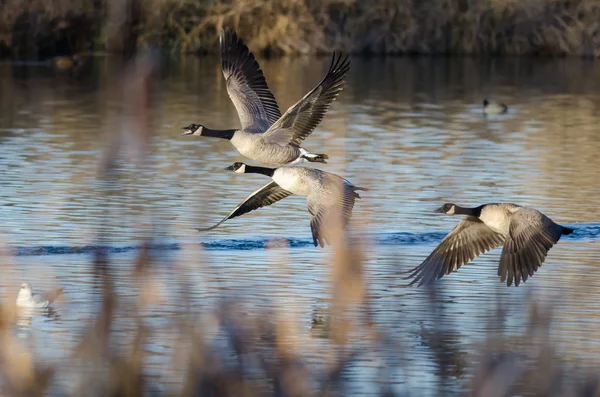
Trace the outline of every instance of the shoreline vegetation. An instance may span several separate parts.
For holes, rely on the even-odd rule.
[[[562,56],[596,57],[600,55],[600,3],[593,0],[541,0],[537,1],[497,0],[476,1],[472,0],[322,0],[74,0],[1,0],[0,5],[0,58],[20,60],[43,60],[95,51],[133,55],[138,48],[159,47],[173,53],[216,53],[218,49],[218,35],[222,26],[233,26],[254,51],[263,55],[318,54],[336,50],[365,55],[395,55]]]

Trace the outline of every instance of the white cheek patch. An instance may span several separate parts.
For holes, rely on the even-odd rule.
[[[455,208],[453,205],[451,208],[447,213],[448,214],[455,214]]]
[[[237,173],[245,173],[245,169],[246,167],[247,166],[243,165],[236,170],[234,171]]]

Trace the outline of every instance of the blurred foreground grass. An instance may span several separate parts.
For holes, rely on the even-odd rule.
[[[46,0],[5,0],[0,3],[0,56],[22,59],[42,59],[79,53],[92,49],[113,52],[133,53],[136,47],[159,46],[174,52],[215,52],[218,44],[218,32],[223,25],[235,27],[254,51],[285,54],[329,52],[333,50],[372,54],[467,54],[490,55],[567,55],[597,57],[600,53],[599,33],[600,3],[595,0],[488,0],[484,1],[462,0],[322,0]]]

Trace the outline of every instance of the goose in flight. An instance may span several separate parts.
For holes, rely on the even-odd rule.
[[[223,219],[212,227],[196,230],[205,231],[214,229],[229,219],[237,217],[262,207],[268,206],[290,195],[295,194],[307,197],[310,224],[314,245],[324,247],[326,243],[330,245],[337,227],[345,228],[350,220],[355,200],[360,197],[357,191],[367,189],[354,186],[351,182],[337,175],[317,169],[296,166],[292,167],[269,168],[246,165],[240,162],[236,162],[225,169],[240,173],[258,173],[269,177],[273,180],[254,192],[245,199]]]
[[[481,254],[503,245],[497,275],[510,286],[513,282],[517,287],[522,279],[523,283],[535,273],[543,263],[550,248],[559,241],[562,235],[571,234],[574,230],[557,224],[537,210],[509,203],[497,204],[486,204],[472,208],[461,207],[452,203],[446,203],[435,212],[451,215],[467,215],[464,219],[453,229],[421,264],[410,271],[408,279],[412,278],[410,285],[416,284],[420,285],[429,284],[445,275],[455,271]]]
[[[226,29],[221,34],[220,41],[223,73],[226,81],[227,91],[237,111],[241,124],[241,129],[214,130],[199,124],[191,124],[183,129],[183,135],[192,135],[228,139],[243,156],[269,166],[297,165],[305,161],[325,163],[328,156],[324,154],[314,154],[301,147],[302,141],[308,137],[323,119],[330,106],[342,90],[349,70],[349,61],[347,57],[333,55],[329,69],[325,77],[318,85],[295,104],[282,116],[276,100],[269,89],[260,67],[254,56],[233,30]]]

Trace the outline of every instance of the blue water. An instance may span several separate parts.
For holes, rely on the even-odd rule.
[[[382,362],[392,363],[389,383],[418,395],[454,394],[464,391],[472,374],[472,365],[488,334],[521,335],[528,333],[529,301],[551,304],[555,318],[550,336],[564,362],[593,366],[600,355],[598,305],[600,298],[600,187],[598,176],[600,165],[600,85],[590,64],[579,60],[539,61],[523,60],[353,59],[347,86],[319,128],[305,142],[305,148],[329,154],[329,164],[318,166],[370,189],[355,204],[350,232],[364,241],[364,279],[375,324],[390,343],[365,352],[350,368],[355,394],[371,395],[378,386],[377,370]],[[50,315],[24,318],[14,326],[23,353],[43,363],[60,365],[52,388],[62,395],[84,370],[71,358],[78,342],[98,312],[102,297],[93,254],[99,251],[109,254],[111,279],[120,298],[113,325],[115,345],[126,345],[134,336],[141,320],[152,330],[147,346],[147,370],[162,390],[177,390],[187,367],[180,351],[188,351],[192,338],[176,327],[187,320],[210,327],[212,311],[224,297],[236,301],[236,308],[251,318],[272,311],[286,317],[295,328],[290,339],[296,352],[316,369],[334,352],[334,343],[311,333],[313,311],[331,306],[335,260],[332,248],[313,247],[305,199],[293,196],[201,234],[195,228],[213,225],[267,180],[259,175],[238,175],[222,169],[241,158],[228,142],[180,136],[180,127],[196,122],[214,128],[236,127],[239,122],[227,95],[216,58],[189,58],[168,62],[148,110],[140,116],[129,97],[117,62],[99,57],[87,75],[73,76],[38,67],[0,65],[0,244],[1,252],[0,295],[5,303],[13,303],[21,282],[30,282],[36,291],[60,286],[66,290]],[[560,239],[536,274],[520,287],[507,288],[496,275],[499,249],[486,254],[439,281],[434,312],[427,290],[407,287],[405,272],[420,263],[460,219],[432,212],[446,201],[471,206],[492,202],[512,202],[537,209],[576,232]],[[328,65],[328,59],[295,58],[260,62],[283,111],[318,83]],[[102,178],[100,165],[115,134],[122,137],[117,179],[110,185]],[[507,115],[483,117],[480,104],[485,95],[509,104]],[[152,261],[147,280],[136,278],[135,263],[146,240]],[[144,161],[137,161],[142,148],[136,140],[132,119],[153,132]],[[440,348],[443,356],[458,357],[454,372],[444,373],[439,362]],[[433,346],[425,335],[438,329],[443,331],[442,346]],[[356,344],[367,343],[369,336],[359,332]],[[499,309],[507,312],[498,320]]]
[[[12,247],[14,254],[20,256],[53,255],[80,254],[91,254],[100,250],[108,254],[117,254],[140,250],[143,245],[87,245],[85,246],[20,246]],[[314,247],[312,239],[265,239],[256,237],[245,239],[226,239],[213,241],[199,242],[204,250],[229,251],[240,251],[269,249],[273,243],[279,241],[290,249],[299,248]],[[393,246],[408,246],[418,244],[428,244],[439,243],[448,232],[434,232],[417,234],[402,232],[393,232],[378,234],[367,238],[376,245]],[[561,241],[569,240],[578,241],[595,240],[600,237],[600,223],[580,223],[576,224],[562,224],[568,227],[574,228],[574,233],[562,237]],[[175,251],[181,249],[181,245],[175,242],[170,243],[150,243],[143,246],[148,249],[160,251]]]

